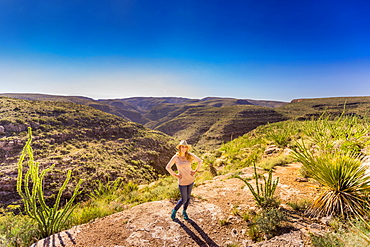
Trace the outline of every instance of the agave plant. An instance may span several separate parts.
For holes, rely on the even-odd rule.
[[[296,159],[303,164],[304,170],[314,179],[322,185],[322,191],[307,210],[307,213],[311,215],[322,216],[334,215],[346,217],[351,215],[364,216],[367,212],[368,207],[367,196],[370,191],[370,177],[365,174],[367,167],[362,163],[363,157],[353,153],[347,154],[326,152],[318,155],[314,155],[303,145],[298,145],[298,151],[293,153]]]

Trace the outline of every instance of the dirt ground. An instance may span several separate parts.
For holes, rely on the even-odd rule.
[[[314,221],[294,212],[286,203],[299,201],[304,199],[309,200],[315,196],[316,190],[312,182],[298,182],[300,164],[290,164],[276,167],[272,177],[280,179],[276,193],[281,199],[282,206],[287,213],[288,217],[284,233],[267,241],[255,243],[247,236],[248,222],[243,219],[241,215],[246,212],[252,212],[256,210],[256,205],[252,195],[244,182],[236,178],[230,178],[230,174],[215,177],[214,179],[195,186],[192,193],[193,197],[188,210],[189,220],[183,220],[179,210],[177,221],[171,221],[170,213],[176,202],[168,200],[145,203],[119,213],[114,214],[51,236],[34,244],[32,247],[63,246],[107,246],[193,246],[310,246],[308,233],[325,231],[325,226],[319,222]],[[253,168],[245,168],[239,176],[252,178]],[[251,180],[252,185],[255,180]]]

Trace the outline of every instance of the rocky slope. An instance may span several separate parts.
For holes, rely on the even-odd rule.
[[[292,119],[305,120],[313,118],[318,118],[323,112],[328,113],[334,116],[337,116],[341,114],[356,115],[364,117],[367,116],[370,108],[370,97],[333,97],[331,98],[323,98],[301,99],[296,99],[291,101],[291,103],[285,105],[277,109],[278,112]]]
[[[187,139],[194,145],[202,149],[213,149],[219,147],[221,143],[226,142],[246,133],[260,125],[292,119],[304,120],[318,117],[324,112],[334,115],[345,114],[354,114],[365,116],[370,108],[370,97],[343,97],[308,99],[296,99],[289,103],[284,102],[210,97],[202,99],[193,99],[173,97],[139,97],[120,99],[95,100],[84,97],[73,97],[31,94],[6,94],[6,96],[26,99],[62,101],[72,102],[87,105],[98,109],[144,125],[149,128],[160,131],[179,139]]]
[[[273,175],[281,179],[276,193],[281,197],[282,206],[288,217],[279,235],[266,241],[254,243],[247,234],[249,226],[248,222],[240,216],[246,212],[253,213],[256,209],[252,195],[241,180],[229,177],[231,174],[219,176],[196,186],[193,191],[193,198],[189,207],[188,212],[191,219],[187,221],[182,219],[179,213],[177,221],[172,221],[169,216],[176,201],[158,201],[141,204],[125,211],[96,220],[90,223],[74,227],[68,230],[54,235],[35,243],[32,247],[63,246],[104,246],[108,247],[119,246],[227,246],[233,245],[242,246],[262,246],[279,247],[288,246],[295,247],[310,246],[309,233],[324,233],[326,225],[321,222],[306,218],[292,210],[286,203],[295,201],[299,198],[312,198],[315,194],[311,182],[297,182],[299,164],[292,164],[285,166],[277,167]],[[239,176],[246,177],[252,177],[252,168],[244,168]],[[234,212],[236,208],[238,213]]]
[[[165,173],[164,165],[172,156],[174,151],[175,143],[172,138],[160,132],[148,129],[139,124],[127,121],[121,118],[84,105],[67,102],[37,101],[32,101],[7,98],[0,98],[1,109],[0,114],[0,173],[2,178],[0,182],[0,204],[6,205],[16,203],[19,198],[15,190],[17,171],[17,162],[26,140],[27,128],[32,126],[33,132],[33,139],[32,146],[34,150],[35,161],[40,162],[41,170],[55,164],[55,168],[46,177],[45,189],[48,194],[57,191],[66,174],[66,170],[73,169],[73,184],[80,178],[84,179],[83,190],[83,195],[87,196],[90,191],[95,188],[94,184],[97,180],[104,181],[114,180],[119,177],[126,181],[148,182],[157,179],[159,175]],[[66,193],[66,200],[71,193]],[[73,186],[67,190],[72,191]]]
[[[179,139],[187,139],[193,144],[203,149],[208,147],[213,148],[224,142],[237,137],[251,130],[259,125],[274,122],[288,119],[272,109],[288,104],[284,102],[226,98],[209,97],[202,99],[192,99],[173,97],[140,97],[120,99],[95,100],[84,97],[57,96],[38,94],[0,94],[4,96],[23,99],[34,100],[71,102],[90,106],[95,108],[144,125],[149,128],[160,131]]]
[[[168,134],[178,139],[187,139],[190,143],[194,143],[198,147],[205,149],[213,149],[250,131],[261,125],[288,120],[283,115],[278,113],[274,109],[250,105],[234,105],[236,106],[213,107],[204,107],[190,108],[178,115],[174,117],[157,126],[151,126],[155,129]]]

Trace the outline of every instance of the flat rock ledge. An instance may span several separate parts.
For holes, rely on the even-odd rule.
[[[267,241],[255,243],[247,238],[245,234],[247,227],[242,220],[222,226],[219,222],[223,219],[227,219],[230,215],[224,213],[220,208],[213,204],[197,201],[193,201],[188,210],[188,214],[193,219],[189,220],[182,219],[180,210],[176,221],[170,220],[170,212],[174,205],[174,202],[168,201],[155,201],[136,206],[128,210],[105,217],[83,225],[76,226],[68,230],[53,235],[47,238],[41,240],[30,247],[80,247],[95,246],[118,247],[125,246],[129,247],[164,246],[168,247],[183,246],[226,246],[232,244],[238,244],[239,246],[262,247],[272,246],[276,247],[283,246],[296,247],[309,246],[307,243],[307,237],[301,230],[296,230],[273,238]]]
[[[30,247],[130,247],[149,247],[153,246],[169,247],[218,246],[269,247],[303,247],[310,246],[310,234],[320,235],[326,232],[326,223],[316,219],[309,219],[290,211],[288,222],[288,227],[283,234],[261,242],[253,242],[247,235],[249,224],[239,215],[232,212],[237,208],[241,212],[255,210],[255,202],[253,196],[240,179],[229,177],[233,174],[227,174],[214,177],[213,180],[206,181],[193,188],[192,200],[187,212],[191,220],[184,220],[181,216],[181,209],[178,213],[177,220],[172,221],[170,217],[171,211],[176,202],[167,200],[144,203],[123,211],[70,229],[53,235],[34,244]],[[283,201],[294,201],[298,198],[312,198],[316,193],[310,186],[310,182],[300,182],[296,181],[300,166],[299,164],[290,164],[285,166],[277,167],[274,172],[274,176],[280,177],[279,185],[276,192]],[[254,170],[250,167],[242,170],[241,177],[251,177]],[[283,203],[282,207],[289,212],[290,207]]]

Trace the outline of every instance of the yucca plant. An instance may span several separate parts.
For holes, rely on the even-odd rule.
[[[304,169],[308,175],[317,181],[322,185],[322,192],[314,201],[307,211],[309,215],[323,216],[334,215],[341,216],[345,218],[349,216],[362,216],[366,214],[368,207],[367,196],[370,191],[370,177],[365,175],[367,167],[362,164],[362,156],[354,153],[348,153],[350,154],[324,152],[314,155],[306,148],[304,144],[297,144],[298,149],[293,154],[297,160],[303,164]]]
[[[46,204],[43,189],[43,181],[45,176],[53,167],[53,166],[40,172],[39,169],[39,163],[34,161],[33,151],[31,146],[32,136],[32,130],[29,126],[28,131],[28,141],[24,147],[18,163],[17,192],[22,197],[25,211],[32,219],[36,220],[39,229],[41,233],[42,237],[47,237],[61,230],[65,225],[73,209],[78,205],[73,203],[76,197],[80,193],[79,188],[83,180],[79,181],[70,200],[66,204],[63,208],[60,208],[60,201],[63,193],[67,186],[67,185],[71,178],[71,170],[68,171],[66,179],[59,190],[53,207],[50,207]],[[27,173],[23,174],[23,164],[26,157],[28,157],[27,163],[28,167]]]

